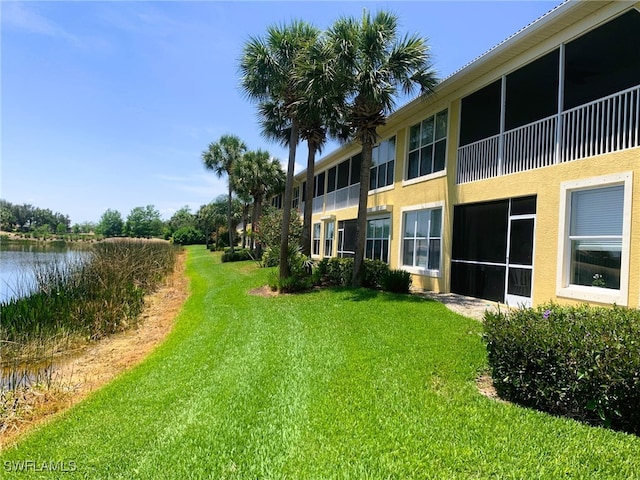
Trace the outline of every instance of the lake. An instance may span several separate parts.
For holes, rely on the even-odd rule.
[[[35,279],[35,269],[38,265],[76,259],[82,254],[81,249],[58,242],[49,244],[20,241],[15,242],[3,240],[0,244],[0,302],[26,295],[34,289]]]

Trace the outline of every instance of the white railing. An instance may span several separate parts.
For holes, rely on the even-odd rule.
[[[640,87],[635,87],[622,92],[575,108],[562,113],[562,150],[561,161],[565,162],[631,148],[639,146],[640,126]]]
[[[325,194],[325,210],[329,211],[356,206],[358,205],[359,197],[359,183]]]
[[[499,175],[499,142],[500,134],[495,136],[466,145],[458,149],[457,176],[457,184],[471,182]]]
[[[555,163],[555,151],[557,116],[553,116],[506,132],[504,136],[503,168],[502,173],[507,174],[548,166]]]
[[[527,125],[460,147],[458,151],[456,180],[458,184],[549,166],[561,162],[566,162],[640,146],[640,85],[621,92],[563,112],[558,123],[558,114]]]

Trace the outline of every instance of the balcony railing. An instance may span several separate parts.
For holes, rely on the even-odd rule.
[[[359,195],[359,183],[325,194],[325,210],[329,211],[356,206],[358,205]]]
[[[456,183],[461,184],[513,173],[534,169],[640,146],[640,85],[624,91],[535,122],[458,148]]]

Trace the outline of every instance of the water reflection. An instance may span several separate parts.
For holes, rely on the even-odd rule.
[[[0,245],[0,302],[27,295],[35,289],[35,273],[37,267],[49,263],[74,261],[82,257],[83,253],[78,247],[60,242],[52,242],[47,244],[31,242],[10,242],[2,241]]]

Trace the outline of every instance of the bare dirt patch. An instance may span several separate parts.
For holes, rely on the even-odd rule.
[[[259,296],[264,297],[271,297],[278,296],[279,294],[278,290],[274,291],[268,286],[266,285],[261,287],[253,289],[248,292],[251,295]]]
[[[488,374],[483,374],[476,379],[476,383],[479,393],[491,399],[504,403],[509,403],[504,400],[500,398],[494,386],[492,377]]]
[[[171,330],[176,316],[189,294],[188,280],[184,274],[186,254],[182,253],[178,257],[174,271],[163,286],[145,299],[146,307],[137,325],[131,329],[103,339],[90,345],[72,357],[60,363],[53,373],[53,383],[49,388],[43,389],[36,388],[15,392],[12,399],[20,407],[16,414],[8,415],[0,429],[0,449],[14,442],[23,434],[34,426],[50,419],[56,414],[78,403],[89,394],[110,381],[118,375],[139,363],[163,341]]]

